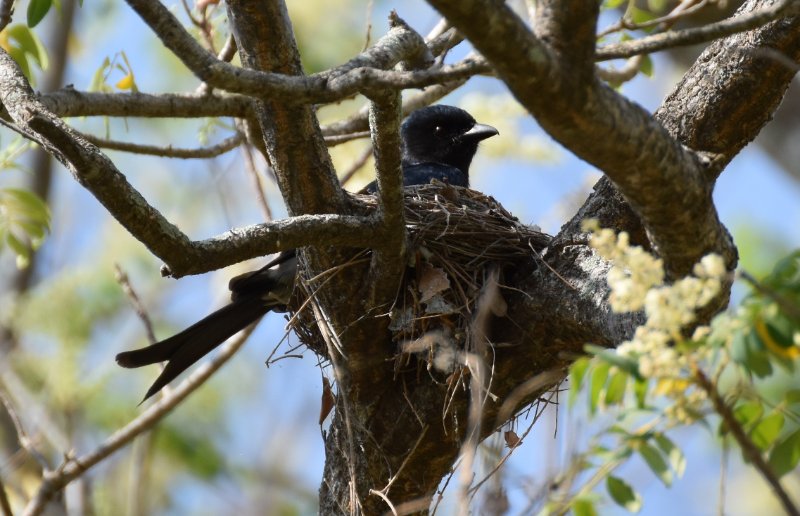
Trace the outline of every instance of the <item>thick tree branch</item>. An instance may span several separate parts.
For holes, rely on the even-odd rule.
[[[800,15],[775,21],[751,31],[734,35],[714,43],[707,48],[683,77],[656,112],[655,117],[676,138],[689,147],[707,154],[711,162],[704,171],[709,181],[713,181],[740,150],[756,137],[778,108],[798,68],[790,63],[800,63]],[[764,0],[751,0],[742,5],[736,18],[747,17],[748,12],[762,12]]]
[[[644,110],[604,85],[593,74],[588,81],[574,80],[573,74],[583,77],[585,72],[558,58],[570,52],[562,50],[568,43],[538,39],[509,8],[478,1],[430,0],[432,4],[453,22],[491,63],[515,96],[551,135],[577,155],[601,169],[621,190],[640,216],[671,277],[680,277],[689,273],[698,259],[710,252],[721,253],[730,269],[735,264],[735,254],[729,236],[718,220],[710,195],[712,185],[705,179],[703,162],[682,146]],[[587,12],[554,3],[548,9],[561,13],[550,15],[563,27],[585,27]],[[568,30],[546,31],[546,22],[542,33],[549,38],[567,34]],[[622,145],[608,145],[608,141],[626,142]],[[578,56],[586,53],[577,49]]]
[[[241,95],[221,94],[216,93],[210,94],[185,93],[181,94],[112,93],[84,92],[68,87],[55,92],[38,96],[38,100],[49,110],[60,117],[103,116],[130,117],[192,118],[229,116],[239,118],[245,118],[252,115],[252,99]]]
[[[591,81],[591,65],[594,61],[596,22],[599,12],[599,3],[591,0],[570,0],[566,1],[544,0],[539,7],[534,29],[537,36],[549,46],[549,50],[560,59],[562,69],[569,69],[572,73],[559,75],[558,80],[571,79],[570,90],[578,90],[580,84]]]
[[[288,210],[291,215],[307,213],[346,213],[346,201],[327,152],[312,106],[298,104],[288,105],[263,92],[256,104],[256,113],[264,138],[271,166],[275,172]],[[274,0],[260,3],[237,0],[228,2],[228,17],[243,64],[248,68],[283,74],[293,79],[305,80],[291,26],[285,6],[282,2]],[[268,42],[262,37],[265,32],[271,35]]]
[[[3,30],[11,21],[14,5],[15,4],[14,0],[0,0],[0,30]]]
[[[398,279],[402,277],[405,261],[405,234],[404,207],[399,128],[401,117],[401,103],[399,93],[393,91],[373,96],[370,105],[370,123],[375,160],[379,205],[377,216],[384,232],[380,247],[376,248],[373,254],[368,282],[371,286],[368,303],[373,306],[381,306],[394,299],[398,286]]]
[[[180,247],[176,245],[170,252],[169,260],[159,256],[165,263],[162,273],[176,278],[186,275],[203,273],[245,260],[284,250],[313,245],[324,245],[354,247],[368,247],[381,232],[372,218],[365,217],[327,214],[317,215],[300,215],[280,220],[233,229],[219,236],[205,240],[188,242],[188,244]]]

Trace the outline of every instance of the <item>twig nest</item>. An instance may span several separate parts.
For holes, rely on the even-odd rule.
[[[505,270],[532,270],[531,264],[538,261],[540,251],[548,245],[552,237],[541,232],[538,227],[524,225],[491,197],[476,191],[435,182],[431,184],[405,189],[405,219],[408,236],[408,265],[391,312],[390,330],[401,356],[418,355],[432,368],[447,374],[460,362],[459,356],[469,345],[469,340],[476,332],[474,325],[478,311],[488,310],[492,315],[503,317],[506,308],[501,293]],[[314,350],[324,350],[325,346],[316,328],[308,327],[309,320],[302,316],[294,319],[294,328],[302,341]],[[482,295],[490,278],[500,287],[489,299]],[[377,205],[375,196],[363,196],[364,201]]]

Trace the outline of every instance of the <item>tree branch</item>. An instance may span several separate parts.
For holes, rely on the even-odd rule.
[[[132,143],[100,138],[86,133],[80,134],[90,143],[99,147],[114,150],[145,155],[150,155],[170,158],[193,159],[206,159],[216,157],[234,149],[244,141],[244,136],[240,133],[228,138],[217,144],[205,147],[191,148],[175,148],[170,145],[165,147]]]
[[[373,96],[370,105],[370,123],[375,160],[379,205],[377,215],[383,231],[380,245],[373,254],[367,283],[371,286],[368,297],[370,306],[382,306],[394,299],[405,264],[405,242],[406,238],[404,216],[403,181],[401,165],[401,143],[399,131],[401,116],[401,104],[399,92],[392,91]]]
[[[800,9],[795,0],[782,0],[776,4],[701,27],[665,32],[648,36],[634,40],[601,46],[597,50],[597,60],[602,61],[650,53],[682,46],[686,46],[710,41],[760,27],[772,21],[782,17],[796,15]]]
[[[379,234],[379,229],[371,218],[365,217],[328,214],[300,215],[284,219],[233,229],[219,236],[205,240],[188,242],[184,245],[176,245],[171,249],[169,259],[159,256],[166,263],[162,270],[162,275],[177,278],[187,275],[203,273],[245,260],[284,250],[313,245],[320,246],[368,247]]]
[[[246,96],[214,93],[210,94],[186,93],[181,94],[113,93],[83,92],[68,87],[52,93],[41,95],[37,98],[46,108],[60,117],[71,117],[94,116],[184,118],[217,117],[227,116],[239,118],[246,118],[252,115],[252,99]]]
[[[727,266],[732,269],[735,263],[735,252],[727,232],[719,222],[710,195],[712,185],[704,178],[703,161],[681,145],[642,108],[610,89],[592,74],[588,80],[580,80],[587,74],[562,56],[570,54],[568,42],[552,40],[559,36],[568,37],[570,27],[585,27],[588,11],[554,3],[548,7],[553,22],[541,22],[546,28],[537,28],[550,39],[536,38],[510,8],[478,1],[430,0],[432,4],[453,22],[491,63],[515,96],[553,137],[580,157],[601,169],[623,193],[640,216],[671,277],[681,277],[689,273],[699,259],[710,252],[717,252],[725,258]],[[564,29],[548,30],[547,23],[556,23]],[[576,58],[586,54],[586,48],[574,50]],[[608,145],[608,141],[626,142],[617,146]],[[576,46],[585,39],[578,36]],[[593,28],[596,19],[590,19]]]
[[[256,113],[264,138],[271,165],[277,176],[280,189],[290,215],[309,213],[346,213],[346,201],[324,144],[322,134],[311,106],[299,104],[288,105],[274,97],[267,91],[260,91],[258,97]],[[289,81],[305,80],[287,11],[282,2],[274,0],[257,5],[246,1],[239,0],[227,2],[229,23],[236,40],[242,62],[253,73],[261,73],[252,70],[265,70],[285,75]],[[271,35],[269,42],[263,39],[264,30]]]
[[[220,368],[240,349],[252,332],[254,326],[251,326],[222,346],[216,355],[194,371],[169,394],[164,396],[127,424],[115,432],[93,450],[75,458],[69,458],[54,471],[47,471],[39,488],[22,513],[23,516],[36,516],[42,513],[48,501],[68,484],[83,475],[86,471],[129,443],[136,437],[149,430],[167,415],[181,402],[204,383],[210,376]]]
[[[229,91],[296,104],[331,102],[345,98],[366,89],[384,87],[401,89],[426,86],[451,80],[457,80],[488,71],[488,67],[476,61],[453,67],[445,67],[440,70],[416,72],[386,72],[382,70],[395,65],[400,55],[411,59],[424,54],[420,46],[421,38],[400,23],[396,26],[373,47],[347,63],[339,67],[309,76],[278,70],[251,67],[239,68],[221,60],[201,47],[164,5],[154,0],[128,0],[129,5],[136,11],[170,50],[199,78],[211,86]]]
[[[731,409],[726,403],[715,386],[700,369],[693,365],[693,374],[696,382],[707,394],[713,405],[715,410],[723,420],[740,447],[744,456],[756,469],[770,486],[783,507],[787,515],[796,516],[800,515],[800,511],[783,488],[778,477],[774,473],[771,467],[764,459],[760,451],[749,437],[736,418]]]
[[[0,30],[3,30],[11,21],[14,5],[15,4],[14,0],[0,0]]]
[[[742,148],[755,138],[779,106],[797,70],[796,63],[800,62],[800,15],[775,21],[751,31],[733,35],[713,43],[704,51],[655,113],[655,118],[676,138],[687,146],[708,155],[710,163],[703,171],[708,181],[713,181]],[[746,17],[748,12],[762,12],[765,0],[749,0],[742,5],[735,19]],[[787,66],[786,61],[796,66]]]
[[[374,234],[371,222],[366,218],[337,215],[324,215],[300,217],[232,230],[225,236],[194,242],[153,208],[116,168],[108,158],[65,123],[48,111],[35,98],[17,65],[5,51],[0,51],[0,100],[18,127],[55,156],[70,171],[77,181],[94,195],[116,219],[154,254],[166,262],[165,273],[177,277],[205,272],[247,259],[277,251],[315,243],[341,243],[345,245],[366,245]]]

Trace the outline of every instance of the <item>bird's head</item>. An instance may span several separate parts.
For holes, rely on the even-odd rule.
[[[466,175],[479,143],[485,139],[498,134],[494,127],[477,123],[469,113],[457,107],[445,105],[434,105],[417,110],[407,117],[401,127],[401,135],[403,143],[403,162],[407,164],[432,163],[440,163],[458,168]]]

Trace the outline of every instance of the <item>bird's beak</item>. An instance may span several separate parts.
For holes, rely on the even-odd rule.
[[[462,135],[462,139],[478,142],[499,134],[499,131],[494,127],[484,124],[476,123],[471,129]]]

